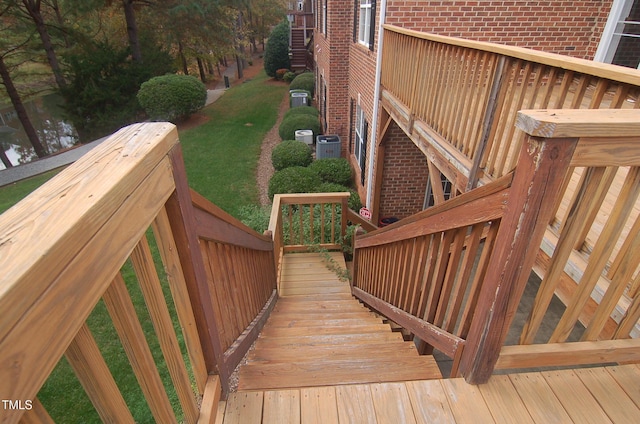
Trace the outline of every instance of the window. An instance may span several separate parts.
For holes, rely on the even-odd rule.
[[[595,60],[608,63],[634,68],[640,69],[640,0],[615,0],[613,4],[609,18],[605,27],[601,41],[595,56]]]
[[[329,0],[322,0],[322,33],[327,34],[327,1]]]
[[[356,109],[355,143],[354,150],[355,148],[355,155],[361,171],[361,184],[364,185],[366,160],[367,138],[368,124],[364,113],[359,104]]]
[[[375,24],[376,2],[375,0],[355,0],[359,10],[356,10],[358,18],[357,39],[358,42],[366,46],[371,50],[373,50],[375,31]]]

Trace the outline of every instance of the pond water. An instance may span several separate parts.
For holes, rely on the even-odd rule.
[[[72,124],[63,118],[63,112],[60,106],[63,100],[58,94],[51,94],[25,102],[25,106],[28,114],[41,142],[50,154],[68,148],[79,142],[78,136]],[[10,105],[0,105],[0,147],[13,166],[29,162],[37,158],[33,148],[26,135],[14,108]],[[5,164],[0,160],[0,169],[6,169]]]

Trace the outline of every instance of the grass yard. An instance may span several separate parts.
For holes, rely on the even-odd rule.
[[[257,204],[257,193],[255,174],[262,139],[275,123],[280,103],[287,90],[287,86],[270,82],[262,71],[259,76],[248,82],[228,90],[219,100],[202,111],[210,118],[205,124],[180,132],[180,136],[189,182],[193,188],[234,216],[242,206]],[[140,423],[150,423],[154,421],[116,334],[104,304],[100,301],[89,318],[88,323],[106,361],[136,421]],[[91,423],[100,421],[98,416],[67,362],[64,358],[54,371],[38,396],[56,422]],[[174,391],[138,285],[131,266],[127,262],[122,271],[140,320],[147,335],[147,339],[174,407],[178,407],[177,397]],[[56,174],[56,171],[0,188],[0,212],[6,210]],[[157,267],[161,266],[158,253],[153,240],[149,236]],[[173,308],[168,289],[164,283],[168,304]],[[177,330],[179,325],[174,321]]]

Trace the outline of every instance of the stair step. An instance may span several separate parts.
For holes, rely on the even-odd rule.
[[[338,346],[326,345],[315,346],[311,351],[307,346],[292,346],[254,349],[250,351],[247,357],[250,362],[283,362],[281,363],[320,360],[329,358],[334,359],[378,357],[383,357],[391,359],[398,357],[415,357],[419,356],[415,345],[411,342],[405,342],[400,344],[392,343],[373,343],[365,346],[359,345]]]
[[[400,334],[389,331],[384,333],[358,334],[326,335],[293,336],[285,337],[259,337],[255,343],[255,349],[266,347],[297,346],[303,346],[312,347],[324,345],[334,345],[338,346],[342,345],[355,344],[363,345],[387,342],[404,342]]]
[[[374,333],[383,332],[391,332],[388,326],[384,324],[357,324],[350,326],[334,326],[304,327],[283,327],[265,326],[262,331],[259,337],[288,337],[297,336],[320,335],[333,335],[356,334]]]
[[[332,294],[338,293],[349,294],[351,293],[349,286],[338,286],[316,287],[310,285],[308,286],[301,286],[282,288],[281,293],[282,296],[309,295],[307,294],[319,294],[323,293]]]
[[[289,302],[300,303],[316,301],[321,301],[325,300],[329,301],[334,300],[348,300],[353,301],[354,299],[351,293],[346,294],[344,293],[336,293],[334,294],[316,294],[293,296],[279,296],[278,303],[283,302]]]
[[[270,322],[281,321],[292,321],[309,320],[311,321],[329,319],[369,319],[382,321],[381,318],[377,318],[367,311],[363,310],[364,311],[342,312],[323,313],[315,311],[310,311],[304,314],[295,312],[281,312],[273,315],[268,319],[267,324]]]
[[[335,313],[338,312],[365,312],[369,310],[362,305],[349,300],[340,300],[336,301],[311,301],[294,303],[296,302],[282,302],[278,301],[273,311],[282,312],[308,313],[315,312]]]
[[[295,362],[271,364],[247,364],[240,369],[239,390],[268,389],[278,389],[302,387],[325,385],[350,384],[436,379],[442,378],[435,360],[430,356],[420,356],[413,358],[395,359],[391,365],[388,359],[375,359],[366,361],[356,360],[329,359],[312,362]]]
[[[382,320],[378,318],[372,317],[365,319],[357,318],[359,319],[320,319],[310,320],[306,319],[288,320],[280,320],[276,317],[271,317],[264,328],[273,327],[283,327],[292,328],[296,327],[301,328],[312,328],[328,326],[349,326],[363,324],[382,324]]]

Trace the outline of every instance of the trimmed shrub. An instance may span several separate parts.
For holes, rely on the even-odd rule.
[[[271,212],[271,206],[265,206],[261,207],[256,205],[248,205],[240,208],[238,212],[241,221],[246,225],[261,234],[268,229]]]
[[[273,165],[276,171],[277,171],[294,166],[300,166],[305,167],[312,163],[312,150],[309,146],[302,142],[294,140],[286,140],[277,145],[273,150],[271,156]]]
[[[282,121],[279,127],[279,134],[282,140],[290,140],[295,139],[295,131],[300,130],[312,130],[314,138],[320,131],[320,124],[318,118],[307,114],[300,114],[296,115],[292,115]]]
[[[283,118],[283,119],[287,119],[289,117],[295,115],[303,115],[301,114],[309,115],[315,117],[319,117],[319,112],[316,107],[310,106],[297,106],[299,107],[290,108],[285,114]]]
[[[289,48],[289,25],[288,21],[283,21],[274,28],[269,36],[265,49],[264,60],[264,68],[267,75],[271,77],[276,77],[276,71],[279,69],[290,69]]]
[[[321,193],[344,192],[350,192],[351,194],[348,200],[348,207],[355,211],[359,211],[362,207],[361,200],[358,193],[354,190],[343,185],[334,183],[322,183],[316,188],[315,192]]]
[[[283,75],[283,81],[287,83],[291,83],[291,82],[296,76],[297,75],[293,72],[288,72]]]
[[[269,182],[268,193],[270,199],[272,200],[275,194],[286,193],[298,193],[317,192],[317,188],[322,182],[318,174],[306,167],[294,166],[278,171],[272,176]]]
[[[315,92],[315,77],[313,73],[308,72],[299,75],[293,79],[290,85],[290,89],[300,89],[310,91],[312,98]]]
[[[276,70],[276,73],[275,78],[278,80],[283,80],[283,78],[285,74],[290,72],[288,69],[284,68]]]
[[[169,74],[163,76],[155,77],[147,81],[142,84],[138,93],[137,98],[140,104],[145,110],[150,119],[161,121],[171,121],[188,116],[201,109],[205,105],[207,97],[207,90],[204,84],[193,76]]]
[[[323,181],[323,182],[336,183],[345,186],[351,186],[352,170],[347,159],[345,158],[325,158],[314,161],[310,166],[310,168],[317,172]]]

